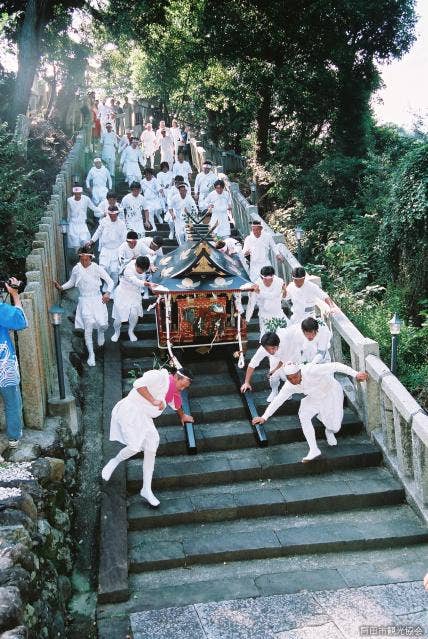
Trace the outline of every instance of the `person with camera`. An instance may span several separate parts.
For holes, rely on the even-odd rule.
[[[20,379],[19,368],[14,346],[9,331],[26,329],[28,325],[20,300],[18,289],[20,282],[13,277],[4,282],[4,288],[10,296],[12,304],[0,300],[0,394],[3,400],[6,424],[6,432],[10,448],[16,448],[22,435],[23,426],[22,407],[22,400],[20,390]]]

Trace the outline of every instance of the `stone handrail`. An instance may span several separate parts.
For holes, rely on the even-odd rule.
[[[320,312],[325,318],[332,332],[331,354],[333,360],[350,364],[354,369],[367,371],[370,377],[366,383],[355,383],[346,377],[340,379],[348,400],[359,415],[367,431],[382,449],[385,461],[404,486],[409,500],[428,522],[428,415],[379,357],[379,346],[377,342],[363,336],[344,313],[338,307],[332,315],[324,314],[327,309],[321,300],[319,306]],[[237,183],[230,182],[228,186],[232,197],[234,219],[240,234],[245,237],[249,232],[252,218],[259,218],[257,206],[251,205],[241,192]],[[291,270],[300,264],[287,247],[281,234],[275,234],[262,219],[264,229],[273,235],[275,243],[280,245],[280,250],[285,262],[278,262],[272,254],[271,261],[277,274],[287,282],[291,280]],[[192,160],[195,155],[194,164],[199,167],[204,159],[219,159],[211,151],[203,148],[197,143],[192,146]],[[226,166],[221,167],[227,172]]]
[[[28,320],[28,328],[18,333],[18,348],[20,365],[24,420],[27,427],[38,429],[43,429],[50,402],[55,402],[58,386],[53,330],[49,318],[49,308],[58,301],[58,295],[53,285],[53,280],[64,280],[65,273],[64,253],[59,222],[67,216],[66,210],[67,198],[71,193],[74,176],[82,174],[92,133],[89,128],[83,130],[77,135],[75,143],[56,178],[50,198],[35,234],[31,252],[26,259],[26,270],[27,286],[21,296],[23,308]]]

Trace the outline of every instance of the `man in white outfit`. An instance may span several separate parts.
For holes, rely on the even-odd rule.
[[[117,199],[117,194],[110,190],[107,194],[105,199],[101,201],[97,208],[99,210],[95,214],[96,217],[101,219],[107,216],[108,209],[111,207],[117,207],[119,212],[119,218],[123,220],[123,214],[122,210],[121,205],[118,204]]]
[[[267,356],[269,359],[269,367],[268,380],[271,388],[271,392],[266,401],[269,403],[275,398],[278,393],[279,384],[281,379],[285,381],[285,376],[282,368],[277,369],[285,362],[289,361],[289,357],[294,353],[293,345],[287,338],[287,329],[283,328],[279,328],[276,332],[268,332],[263,335],[259,347],[249,362],[246,373],[244,382],[241,387],[242,394],[248,390],[252,390],[251,385],[251,381],[254,371]]]
[[[118,146],[118,138],[117,134],[113,130],[111,122],[106,122],[106,131],[102,133],[100,142],[102,151],[101,154],[101,158],[105,163],[110,174],[113,179],[115,174],[116,150]]]
[[[174,145],[174,156],[177,161],[178,153],[179,155],[179,150],[180,142],[182,142],[182,134],[178,124],[177,120],[173,119],[171,123],[171,127],[169,130],[169,134],[173,141]]]
[[[124,149],[121,156],[121,165],[125,178],[129,185],[133,182],[140,182],[142,175],[140,165],[145,166],[145,161],[140,148],[138,146],[138,138],[134,137],[131,140],[131,144]]]
[[[127,230],[124,221],[118,218],[119,211],[118,208],[113,206],[108,209],[107,216],[100,220],[99,225],[91,239],[91,245],[94,245],[96,241],[99,241],[99,265],[105,269],[112,279],[116,286],[118,282],[119,270],[119,249],[126,238]]]
[[[232,208],[232,203],[230,195],[225,189],[225,182],[222,180],[216,180],[214,183],[214,190],[207,195],[204,201],[204,207],[211,216],[209,227],[216,236],[221,239],[230,237],[231,229],[229,218],[231,216]]]
[[[196,203],[188,192],[186,184],[182,183],[177,186],[178,194],[172,196],[169,203],[169,213],[174,223],[175,234],[178,244],[183,244],[186,240],[186,230],[185,226],[186,222],[186,214],[190,213],[194,215],[198,214]]]
[[[206,208],[207,208],[204,204],[205,199],[212,190],[217,179],[217,176],[213,173],[212,168],[213,167],[212,162],[206,161],[202,166],[202,170],[196,177],[194,187],[194,198],[198,205],[200,212]]]
[[[91,236],[87,224],[87,213],[88,209],[92,210],[97,217],[100,213],[99,210],[94,204],[89,197],[83,194],[83,189],[79,185],[72,188],[73,195],[67,199],[67,220],[69,224],[68,231],[68,244],[69,248],[77,249],[85,244],[89,241]]]
[[[142,377],[135,381],[132,389],[126,397],[117,403],[112,412],[110,431],[110,441],[120,441],[125,447],[113,458],[106,465],[101,472],[103,480],[108,481],[119,463],[132,457],[144,450],[143,471],[143,484],[140,494],[152,507],[158,507],[160,502],[152,492],[152,480],[157,449],[159,444],[159,434],[154,425],[153,419],[161,415],[167,405],[176,410],[182,424],[194,421],[192,416],[183,412],[180,393],[191,385],[193,376],[189,370],[182,368],[171,375],[165,368],[145,372]]]
[[[94,165],[88,173],[86,180],[86,187],[90,190],[93,202],[97,206],[105,199],[108,192],[112,187],[112,179],[109,170],[105,167],[102,164],[101,158],[94,158]]]
[[[152,226],[152,230],[157,231],[155,217],[160,224],[164,223],[161,213],[163,209],[163,204],[160,195],[160,187],[156,177],[154,177],[154,172],[152,168],[146,168],[144,171],[144,179],[142,179],[141,184],[142,189],[145,201],[145,205],[149,212],[149,219]]]
[[[174,143],[172,138],[168,135],[167,130],[165,128],[158,130],[159,134],[157,139],[160,152],[160,159],[161,163],[166,161],[171,169],[174,162]]]
[[[146,256],[139,256],[135,260],[131,260],[125,267],[120,277],[120,283],[116,288],[114,294],[114,303],[112,312],[114,331],[111,341],[116,342],[119,340],[121,323],[128,322],[129,326],[128,331],[129,338],[131,342],[137,341],[137,337],[134,332],[139,317],[143,317],[142,294],[146,287],[151,286],[146,274],[150,267],[150,259]]]
[[[288,323],[287,318],[283,312],[281,303],[286,291],[286,286],[284,281],[275,274],[273,267],[269,265],[262,268],[260,272],[260,276],[254,284],[252,293],[250,293],[249,301],[246,312],[246,321],[250,322],[256,303],[259,309],[259,315],[260,335],[262,336],[266,331],[270,330],[274,331],[278,327],[284,328]],[[267,326],[270,321],[274,322],[277,326]]]
[[[287,285],[286,300],[292,302],[292,315],[290,319],[290,324],[301,323],[307,317],[314,317],[317,300],[323,300],[332,310],[334,307],[334,303],[325,291],[324,291],[316,284],[306,279],[306,270],[302,267],[295,267],[292,272],[293,280]]]
[[[335,372],[346,374],[360,382],[366,381],[369,375],[363,371],[358,372],[346,365],[337,362],[315,365],[311,364],[305,365],[287,362],[284,366],[284,371],[287,380],[278,395],[269,405],[261,417],[255,417],[252,421],[253,425],[262,424],[268,420],[284,402],[291,398],[293,394],[304,394],[305,396],[301,401],[299,411],[299,417],[303,432],[309,447],[309,452],[302,460],[303,464],[320,456],[321,452],[317,445],[314,427],[311,419],[316,416],[324,424],[327,443],[331,446],[337,445],[335,434],[340,430],[343,417],[343,401],[344,397],[341,384],[334,377]]]
[[[184,156],[183,152],[179,151],[177,157],[176,161],[174,163],[172,168],[172,172],[174,177],[178,175],[184,176],[185,182],[190,183],[192,175],[192,169],[189,163],[185,159],[184,161]]]
[[[157,174],[156,178],[159,186],[159,194],[161,199],[163,212],[166,213],[167,209],[167,199],[169,190],[172,184],[173,178],[172,171],[169,170],[169,166],[168,162],[163,161],[160,165],[160,170]]]
[[[79,299],[76,311],[75,328],[83,330],[89,357],[87,362],[90,367],[95,366],[95,359],[92,334],[94,329],[97,329],[99,346],[105,345],[104,333],[108,325],[108,313],[106,305],[110,298],[114,285],[112,280],[104,268],[93,262],[93,255],[82,248],[79,252],[79,263],[74,266],[69,280],[61,286],[58,282],[54,281],[55,286],[60,292],[76,287],[79,291]],[[107,290],[102,295],[100,290],[103,280],[107,286]]]
[[[132,127],[132,118],[133,110],[132,106],[129,102],[128,96],[125,96],[124,101],[123,107],[124,119],[124,123],[125,129],[131,129]]]
[[[278,260],[283,262],[284,258],[280,252],[279,246],[274,243],[273,238],[271,234],[263,230],[261,220],[253,220],[251,227],[251,233],[245,238],[243,248],[244,256],[250,258],[250,278],[254,283],[259,277],[261,268],[268,265],[272,265],[270,260],[269,251],[272,250]]]
[[[145,237],[145,227],[149,222],[149,211],[146,205],[145,199],[141,194],[141,187],[139,182],[132,182],[130,186],[131,192],[122,199],[121,205],[127,229],[136,231],[140,237]]]
[[[153,170],[154,164],[154,159],[155,153],[158,147],[156,135],[152,128],[152,124],[150,122],[145,125],[145,128],[141,135],[141,141],[143,145],[143,155],[146,161],[144,164],[149,160],[150,166]]]

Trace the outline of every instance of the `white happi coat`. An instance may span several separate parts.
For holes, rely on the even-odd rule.
[[[138,147],[134,148],[130,145],[124,149],[121,159],[122,170],[129,184],[131,184],[133,181],[140,182],[142,175],[140,165],[145,166],[145,160],[140,149]]]
[[[106,198],[108,190],[112,188],[112,179],[109,171],[106,167],[102,166],[99,168],[93,166],[88,173],[86,180],[86,188],[92,188],[92,200],[97,205]]]
[[[156,136],[155,132],[152,130],[145,129],[142,133],[140,138],[143,144],[143,155],[147,158],[152,157],[158,148]]]
[[[147,255],[152,263],[155,261],[157,257],[163,257],[163,250],[161,246],[155,251],[149,247],[153,241],[153,237],[147,236],[149,237],[140,238],[137,243],[139,246],[141,251],[141,255]],[[146,247],[147,252],[144,252],[143,247]]]
[[[116,150],[118,145],[116,133],[112,130],[111,132],[106,131],[102,133],[100,142],[102,149],[101,158],[106,164],[109,171],[113,177],[115,173],[115,168]]]
[[[125,267],[120,277],[120,281],[114,292],[114,302],[112,314],[113,319],[122,322],[128,321],[131,313],[140,317],[143,316],[142,300],[141,296],[145,289],[144,283],[147,278],[146,272],[141,274],[136,271],[135,262],[133,259]]]
[[[262,231],[260,237],[256,238],[252,231],[245,239],[243,249],[244,254],[249,252],[250,260],[250,278],[254,283],[260,276],[260,271],[262,267],[272,265],[269,256],[269,251],[272,250],[277,256],[279,253],[279,249],[275,244],[271,235],[265,231]]]
[[[141,236],[145,236],[144,221],[144,210],[147,208],[145,198],[140,194],[135,198],[131,192],[122,199],[121,205],[124,215],[126,226],[128,230],[133,230]]]
[[[110,111],[110,108],[105,104],[101,103],[98,108],[98,116],[102,127],[105,128],[105,125],[108,120]]]
[[[108,314],[107,305],[102,302],[102,296],[100,290],[102,280],[106,283],[108,293],[112,292],[114,285],[113,281],[104,268],[93,262],[86,269],[79,263],[73,267],[70,278],[66,283],[62,285],[62,289],[65,290],[75,287],[79,289],[79,299],[76,311],[75,322],[75,328],[84,330],[88,326],[92,324],[95,328],[105,329],[108,325]]]
[[[210,223],[210,228],[213,228],[216,223],[217,227],[213,231],[218,237],[223,238],[230,236],[231,228],[228,215],[228,211],[231,206],[231,200],[229,192],[224,191],[220,194],[215,191],[211,191],[204,200],[204,209],[212,205],[213,206]]]
[[[97,229],[92,237],[92,242],[99,240],[99,252],[100,250],[99,260],[100,266],[113,273],[119,272],[119,261],[118,256],[119,248],[126,239],[127,229],[123,220],[117,219],[113,222],[108,215],[101,220]]]
[[[161,134],[158,139],[158,143],[160,151],[160,162],[168,162],[169,168],[171,171],[174,161],[174,143],[171,137],[167,134],[164,138]]]
[[[80,200],[76,200],[73,195],[67,199],[67,219],[69,224],[68,233],[68,246],[71,248],[77,248],[83,245],[90,240],[90,235],[87,223],[87,213],[88,209],[92,210],[96,215],[98,210],[87,195],[82,194]]]
[[[189,174],[192,174],[192,169],[189,163],[184,159],[183,162],[175,161],[172,168],[173,177],[180,175],[184,178],[187,184],[189,179]]]
[[[107,198],[103,200],[102,200],[97,207],[97,211],[93,214],[98,218],[102,218],[106,216],[107,216],[108,210],[110,205],[107,199]],[[118,216],[120,219],[124,220],[124,217],[122,208],[121,203],[116,203],[119,213]]]
[[[287,322],[287,318],[283,312],[281,303],[282,297],[282,289],[285,282],[274,274],[271,286],[266,286],[262,278],[257,279],[255,283],[260,288],[260,293],[252,293],[250,301],[247,308],[247,320],[250,320],[255,303],[258,305],[259,311],[260,335],[262,336],[267,330],[266,323],[273,318],[278,318]]]
[[[294,385],[286,381],[276,398],[269,404],[262,417],[267,419],[275,413],[278,408],[294,394],[302,394],[306,395],[300,403],[299,416],[302,426],[308,425],[316,414],[328,429],[337,433],[340,429],[343,417],[343,392],[341,384],[334,377],[335,372],[343,373],[355,378],[358,372],[339,362],[301,365],[302,380],[300,384]]]
[[[168,190],[170,189],[173,178],[172,171],[163,172],[165,171],[158,171],[156,178],[158,182],[160,190],[164,191],[160,195],[163,210],[166,210],[167,206],[167,202]]]
[[[154,219],[154,212],[158,211],[163,209],[163,204],[159,195],[160,187],[158,182],[156,178],[152,177],[149,181],[145,177],[141,182],[141,186],[143,191],[145,202],[145,207],[149,210],[150,216],[150,221],[153,227],[153,230],[156,230],[156,227]]]
[[[169,129],[169,133],[173,141],[174,145],[175,158],[177,156],[178,151],[179,147],[179,142],[181,141],[182,137],[181,131],[179,127],[173,127],[173,126]]]
[[[214,182],[219,178],[211,171],[207,173],[203,172],[198,173],[195,180],[194,189],[195,194],[198,195],[198,204],[200,211],[206,208],[204,201],[208,194],[212,191]]]
[[[185,238],[186,211],[193,213],[193,215],[197,214],[198,210],[195,202],[189,193],[186,191],[186,195],[183,199],[180,194],[177,192],[171,196],[169,200],[168,207],[173,210],[176,216],[174,222],[176,238],[179,244],[183,242]]]
[[[318,299],[324,300],[329,296],[318,285],[305,279],[303,284],[299,289],[293,281],[288,284],[287,289],[286,299],[291,300],[293,313],[289,323],[301,323],[306,317],[315,317],[315,306]]]
[[[140,256],[148,256],[151,262],[153,262],[155,258],[154,251],[148,248],[146,241],[147,239],[151,244],[152,238],[140,238],[137,242],[134,248],[130,247],[127,241],[123,242],[123,244],[119,247],[118,256],[119,261],[121,268],[127,264],[132,260]]]
[[[295,351],[293,345],[287,336],[288,328],[279,328],[276,332],[280,341],[277,352],[273,355],[269,354],[267,350],[262,346],[260,345],[249,362],[248,366],[254,369],[258,367],[266,356],[269,358],[269,370],[273,370],[280,362],[284,363],[290,361]]]
[[[161,415],[166,406],[165,398],[169,388],[169,374],[166,369],[146,371],[142,377],[135,381],[132,389],[126,397],[117,403],[112,412],[110,431],[110,440],[120,442],[136,451],[143,450],[156,453],[159,442],[159,436],[152,420]],[[159,408],[154,406],[138,393],[137,388],[146,387],[154,399],[164,401],[164,408]],[[172,409],[176,407],[171,404]]]
[[[290,354],[288,361],[316,364],[331,362],[329,351],[332,334],[327,326],[321,322],[318,329],[316,336],[313,340],[309,340],[305,337],[300,324],[294,324],[286,328],[286,333],[287,341],[292,345],[293,353]]]

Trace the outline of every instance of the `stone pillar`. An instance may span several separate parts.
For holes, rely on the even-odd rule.
[[[412,427],[412,443],[414,470],[414,476],[417,496],[420,498],[424,506],[428,506],[428,416],[420,412],[413,416]]]
[[[27,329],[18,332],[19,355],[23,404],[24,421],[26,426],[32,428],[42,430],[44,426],[46,399],[43,372],[39,357],[40,352],[37,314],[32,293],[28,292],[24,292],[21,297],[22,305],[29,325]]]

